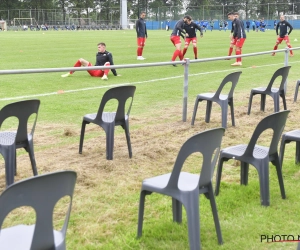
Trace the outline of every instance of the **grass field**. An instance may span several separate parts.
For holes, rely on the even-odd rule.
[[[81,71],[68,78],[60,78],[61,72],[33,74],[1,75],[0,107],[14,101],[37,98],[41,101],[34,142],[36,158],[39,174],[65,169],[74,169],[78,175],[71,217],[67,234],[67,249],[175,249],[180,250],[189,249],[186,218],[184,213],[182,226],[172,222],[171,199],[157,194],[149,195],[146,200],[143,235],[140,239],[136,239],[139,192],[142,180],[148,177],[170,172],[181,145],[193,134],[212,128],[221,126],[220,109],[214,104],[210,123],[204,123],[205,103],[200,103],[194,127],[190,125],[195,97],[199,93],[215,91],[224,77],[231,72],[242,70],[242,74],[235,91],[235,109],[236,127],[229,124],[222,142],[222,147],[248,142],[257,123],[264,117],[273,112],[273,102],[267,97],[266,112],[259,111],[259,97],[254,97],[251,115],[247,115],[248,100],[251,88],[267,85],[274,71],[283,66],[284,53],[278,53],[274,58],[269,55],[245,58],[240,69],[229,66],[234,60],[191,64],[189,71],[188,119],[186,123],[181,121],[182,111],[183,67],[168,66],[117,70],[121,77],[115,77],[110,73],[107,83],[89,76],[87,72]],[[300,166],[294,164],[295,144],[286,146],[283,170],[287,200],[281,199],[275,168],[270,163],[270,207],[260,206],[258,177],[255,169],[250,167],[249,186],[239,186],[239,168],[235,161],[228,161],[224,166],[220,192],[216,199],[224,242],[223,246],[218,246],[213,220],[208,199],[200,197],[201,244],[203,249],[296,249],[296,243],[271,243],[261,242],[261,235],[294,235],[298,240],[300,218],[299,217],[300,203],[297,191],[300,187]],[[106,42],[108,51],[113,52],[115,65],[152,62],[170,61],[174,48],[169,39],[170,32],[150,30],[143,56],[148,60],[140,62],[136,60],[136,36],[133,30],[118,30],[114,31],[0,32],[0,70],[71,67],[81,57],[94,63],[98,42]],[[121,128],[116,128],[114,161],[105,160],[105,132],[97,126],[88,125],[82,155],[78,154],[79,135],[83,115],[96,112],[103,93],[111,86],[126,83],[137,86],[130,118],[130,126],[133,158],[129,159],[124,133]],[[229,45],[229,32],[209,31],[198,42],[199,58],[226,56]],[[296,80],[300,79],[298,70],[300,62],[299,51],[295,51],[295,56],[288,60],[292,67],[288,78],[287,105],[290,112],[285,131],[299,128],[299,103],[292,103]],[[249,53],[272,50],[276,39],[275,32],[271,30],[264,33],[249,32],[242,53]],[[18,209],[5,221],[5,226],[22,223],[34,223],[34,217],[30,209]],[[32,176],[29,158],[24,150],[18,150],[18,173],[16,181]],[[197,158],[191,157],[183,168],[194,173],[199,172]],[[58,221],[55,227],[61,226],[64,206],[62,201],[57,207],[55,217]],[[300,31],[294,30],[290,37],[292,46],[299,47]],[[5,183],[3,160],[0,175],[0,188],[4,191]],[[193,58],[192,46],[185,57]],[[8,122],[2,127],[6,129],[12,125]],[[268,143],[263,135],[261,144]]]

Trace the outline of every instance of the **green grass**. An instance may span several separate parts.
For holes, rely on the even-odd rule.
[[[166,66],[116,70],[122,77],[115,77],[110,73],[107,83],[89,76],[87,72],[76,72],[72,77],[60,78],[61,72],[33,74],[1,75],[0,107],[17,100],[26,99],[17,97],[27,96],[40,99],[41,103],[35,137],[35,150],[39,173],[44,173],[61,169],[75,169],[78,175],[72,212],[67,235],[67,249],[189,249],[185,212],[182,225],[173,224],[170,198],[154,194],[146,198],[143,237],[136,239],[139,190],[143,179],[170,171],[180,147],[187,138],[198,132],[221,125],[219,108],[213,105],[213,114],[209,125],[204,122],[205,104],[200,103],[194,128],[190,124],[195,96],[199,93],[215,91],[224,77],[229,73],[239,69],[243,72],[235,92],[236,127],[229,126],[223,139],[222,147],[242,143],[247,143],[258,121],[273,111],[273,104],[268,96],[265,114],[259,111],[259,99],[255,96],[250,117],[246,113],[251,88],[267,85],[274,71],[283,65],[284,59],[283,53],[278,53],[274,58],[269,55],[245,58],[241,68],[231,68],[233,60],[191,64],[189,74],[188,122],[181,123],[183,79],[183,67]],[[300,202],[297,191],[300,187],[300,176],[299,165],[294,164],[295,144],[286,146],[283,170],[287,200],[281,199],[275,168],[270,164],[270,208],[260,206],[258,177],[255,168],[250,168],[248,187],[239,186],[239,169],[232,160],[225,164],[219,195],[216,199],[224,241],[224,245],[218,246],[209,202],[204,197],[200,197],[201,241],[203,249],[296,249],[296,243],[261,243],[261,235],[298,235]],[[102,41],[107,43],[107,50],[113,53],[115,64],[119,65],[166,61],[170,61],[174,48],[169,39],[170,32],[150,30],[143,56],[148,59],[144,62],[136,61],[136,36],[134,30],[117,31],[41,32],[0,32],[1,50],[0,70],[71,67],[81,57],[95,63],[96,44]],[[83,114],[97,112],[102,95],[110,86],[125,83],[137,85],[130,119],[133,159],[129,159],[122,129],[116,128],[116,141],[113,161],[105,161],[104,132],[95,126],[87,126],[83,155],[78,154],[79,133]],[[229,32],[209,31],[198,42],[199,58],[226,56],[229,45]],[[288,80],[287,103],[291,111],[285,131],[299,128],[299,103],[293,103],[294,85],[299,76],[299,51],[295,51],[295,56],[288,61],[292,66]],[[275,32],[271,30],[264,33],[249,32],[242,53],[249,53],[272,50],[276,39]],[[31,176],[30,165],[26,152],[18,151],[18,180]],[[23,220],[27,223],[33,222],[33,215],[22,209],[6,220],[6,225],[18,224]],[[197,160],[192,158],[184,168],[199,173]],[[299,46],[293,39],[300,37],[300,31],[294,30],[290,37],[293,47]],[[39,94],[55,93],[64,89],[64,94],[33,97]],[[4,189],[4,166],[1,170],[0,187]],[[192,47],[189,47],[186,57],[193,58]],[[16,98],[4,102],[3,98]],[[60,209],[56,215],[61,219]],[[68,93],[69,89],[78,91]],[[83,88],[95,88],[90,91]]]

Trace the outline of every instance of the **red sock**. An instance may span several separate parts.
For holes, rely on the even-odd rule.
[[[196,60],[198,56],[197,55],[197,47],[194,47],[193,49],[194,51],[195,58]]]
[[[179,59],[182,60],[183,60],[183,55],[181,50],[179,50]]]
[[[142,54],[142,48],[138,47],[137,52],[137,56],[141,56]]]
[[[79,59],[75,64],[74,67],[81,67],[81,63]],[[70,74],[73,74],[74,72],[75,71],[70,71]]]
[[[236,51],[236,55],[241,55],[241,49],[240,51]],[[240,58],[236,58],[236,62],[241,62],[241,56]]]
[[[175,50],[175,52],[174,52],[172,57],[172,61],[175,61],[177,57],[177,55],[178,57],[181,52],[180,50]]]
[[[141,48],[140,49],[140,56],[142,56],[143,51],[143,47]]]
[[[278,46],[276,44],[273,49],[273,50],[277,50]]]
[[[293,51],[291,50],[290,49],[290,54],[293,55]],[[290,45],[287,46],[290,48],[292,48],[292,46]]]
[[[182,52],[183,58],[185,54],[186,54],[187,48],[184,48]]]
[[[233,48],[231,46],[229,49],[228,56],[231,56],[233,51]]]

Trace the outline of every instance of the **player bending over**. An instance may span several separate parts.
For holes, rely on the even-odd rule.
[[[292,48],[290,44],[289,38],[289,34],[292,32],[293,28],[290,23],[286,21],[284,15],[281,15],[280,18],[280,23],[279,21],[276,27],[276,31],[277,37],[276,43],[274,47],[274,50],[277,50],[279,43],[280,45],[282,41],[285,40],[286,44],[289,48]],[[293,56],[293,52],[294,51],[290,50],[290,56]],[[275,56],[275,53],[272,53],[272,56]],[[278,33],[278,28],[279,30],[279,36]],[[289,27],[289,31],[288,29]]]
[[[105,43],[102,42],[97,45],[98,47],[98,52],[96,55],[96,62],[95,66],[107,66],[114,65],[113,60],[112,54],[110,52],[106,51],[106,47]],[[96,77],[103,77],[100,79],[104,80],[108,80],[108,76],[107,76],[110,70],[110,69],[100,70],[88,70],[87,71],[91,76]],[[86,60],[82,58],[81,58],[75,63],[74,67],[82,67],[80,66],[88,67],[93,66],[91,63]],[[67,77],[73,74],[75,72],[73,71],[69,71],[71,72],[61,75],[61,77]],[[112,72],[115,76],[121,76],[119,75],[118,75],[115,69],[111,69]]]
[[[190,43],[191,42],[192,42],[195,59],[197,59],[198,58],[197,45],[196,29],[198,29],[200,32],[200,36],[203,37],[203,33],[200,26],[188,19],[184,26],[184,30],[186,31],[185,45],[183,51],[183,58],[186,53],[187,50]]]

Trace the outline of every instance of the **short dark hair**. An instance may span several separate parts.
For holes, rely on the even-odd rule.
[[[182,18],[186,19],[185,18],[189,20],[192,20],[192,17],[190,15],[186,15]]]
[[[98,46],[100,45],[106,47],[106,44],[103,42],[101,42],[96,45]]]
[[[228,12],[227,16],[233,15],[233,12]]]
[[[146,11],[142,11],[141,10],[140,15],[142,14],[146,14]]]
[[[239,15],[239,13],[237,12],[232,13],[235,15]]]

